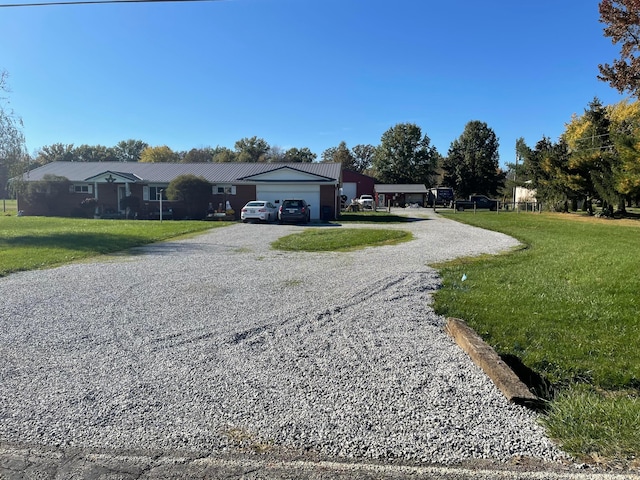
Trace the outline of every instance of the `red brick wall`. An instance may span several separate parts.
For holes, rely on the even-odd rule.
[[[335,198],[340,194],[336,191],[336,187],[332,185],[321,185],[320,188],[320,218],[323,219],[323,206],[329,206],[331,209],[331,213],[329,218],[326,219],[331,220],[335,220],[337,214],[336,209],[336,202],[339,210],[339,201]]]
[[[65,192],[54,198],[46,199],[32,205],[28,204],[22,199],[18,197],[18,209],[23,210],[26,215],[61,216],[93,216],[93,210],[81,209],[80,202],[84,199],[95,195],[84,193],[71,193]],[[227,199],[231,205],[236,219],[240,219],[240,210],[248,202],[256,199],[256,185],[237,185],[235,195],[212,194],[210,200],[215,210],[224,209]],[[118,188],[123,185],[115,184],[98,184],[98,208],[100,213],[113,212],[118,212]],[[151,213],[158,213],[160,205],[158,201],[143,201],[143,185],[130,184],[130,195],[140,199],[140,207],[137,218],[147,219]],[[335,206],[339,207],[339,202],[336,202],[337,188],[332,185],[321,185],[320,190],[320,199],[319,212],[322,217],[322,206],[329,206],[331,210],[331,220],[336,218]],[[183,218],[186,214],[186,207],[180,202],[173,202],[166,200],[162,202],[164,211],[172,209],[176,219]],[[201,218],[206,215],[207,206],[203,205]]]

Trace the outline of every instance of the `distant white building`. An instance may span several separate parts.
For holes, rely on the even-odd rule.
[[[514,198],[515,203],[537,203],[536,193],[535,189],[528,188],[525,186],[520,187],[515,187]],[[528,181],[527,184],[529,184],[532,182]]]

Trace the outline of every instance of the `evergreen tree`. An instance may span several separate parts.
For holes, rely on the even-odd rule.
[[[483,122],[477,121],[470,121],[465,127],[464,131],[460,137],[452,142],[447,156],[444,160],[442,166],[444,172],[443,185],[453,188],[458,197],[466,197],[473,194],[482,194],[494,197],[504,185],[505,175],[499,168],[499,143],[494,131]]]

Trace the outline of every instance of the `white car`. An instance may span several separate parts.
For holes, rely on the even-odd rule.
[[[363,209],[373,209],[374,199],[372,195],[363,194],[365,195],[361,195],[359,199],[357,200]]]
[[[248,202],[241,210],[241,220],[245,223],[250,220],[254,220],[266,222],[272,222],[277,220],[278,216],[278,208],[270,202],[257,200]]]

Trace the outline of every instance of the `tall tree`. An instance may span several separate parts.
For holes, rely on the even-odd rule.
[[[611,124],[610,130],[612,139],[619,156],[619,165],[616,189],[629,200],[640,200],[640,101],[631,102],[624,100],[607,108]]]
[[[521,150],[525,174],[531,182],[531,187],[535,189],[537,199],[557,210],[568,210],[568,199],[576,194],[571,188],[569,179],[570,175],[567,145],[562,138],[558,143],[554,143],[547,137],[543,137],[533,149],[526,148]]]
[[[453,188],[456,194],[461,197],[466,197],[472,194],[480,194],[495,196],[504,184],[505,174],[499,169],[499,142],[494,132],[486,123],[479,121],[470,121],[466,125],[462,135],[451,143],[447,158],[442,162],[444,172],[443,185]]]
[[[286,151],[283,158],[284,162],[303,163],[312,163],[317,158],[316,154],[312,152],[308,147],[303,147],[302,149],[292,148]]]
[[[35,160],[36,164],[40,165],[44,165],[48,163],[59,161],[76,161],[73,144],[69,144],[55,143],[55,144],[44,146],[38,151]]]
[[[430,139],[425,133],[424,137],[419,126],[409,123],[396,125],[382,134],[380,146],[376,150],[373,163],[377,178],[383,183],[398,184],[424,184],[428,186],[432,184],[436,166],[440,160],[440,156],[435,147],[430,144]]]
[[[602,0],[599,6],[600,22],[606,24],[604,35],[610,38],[613,44],[621,44],[620,58],[614,60],[612,64],[599,65],[600,74],[597,78],[608,83],[620,92],[628,91],[637,98],[640,94],[640,59],[638,55],[640,48],[640,0]]]
[[[235,142],[236,161],[246,163],[265,162],[268,160],[268,155],[270,148],[269,144],[264,139],[255,136],[251,137],[246,137]]]
[[[139,162],[142,151],[150,146],[147,143],[141,140],[130,139],[118,142],[114,148],[114,151],[117,161],[126,162]]]
[[[84,144],[75,148],[74,151],[75,161],[88,162],[96,162],[117,161],[115,150],[111,148],[101,145],[90,145]]]
[[[352,152],[354,160],[354,171],[361,173],[368,171],[372,168],[373,163],[373,159],[375,155],[376,149],[373,145],[367,144],[358,144],[352,148]]]
[[[213,161],[213,149],[210,147],[205,147],[203,148],[193,148],[184,155],[181,160],[182,163],[209,163]]]
[[[337,150],[337,147],[329,147],[322,152],[321,157],[321,163],[333,163],[334,161],[333,159],[335,154]]]
[[[271,146],[267,154],[267,159],[268,157],[267,163],[277,163],[285,161],[285,156],[286,152],[279,146],[275,145]]]
[[[526,144],[523,137],[521,137],[516,140],[516,158],[515,163],[508,162],[506,165],[507,169],[505,176],[505,183],[502,193],[504,197],[511,197],[514,193],[514,188],[524,186],[528,180],[522,160],[528,156],[530,152],[529,148]]]
[[[9,178],[13,177],[19,173],[20,166],[26,154],[25,142],[22,130],[22,121],[13,111],[9,105],[9,100],[3,95],[9,92],[9,88],[7,83],[8,73],[5,71],[0,71],[0,197],[6,198],[7,193],[6,189]]]
[[[214,163],[228,163],[237,161],[237,156],[235,152],[230,149],[225,147],[218,146],[213,149],[212,155]]]
[[[331,147],[325,150],[322,155],[322,163],[342,163],[342,169],[355,170],[355,159],[352,153],[348,148],[345,141],[341,141],[337,147]]]
[[[574,116],[567,126],[563,136],[571,150],[569,160],[570,175],[568,179],[570,188],[586,197],[596,196],[605,201],[610,206],[617,206],[624,209],[624,199],[616,187],[616,178],[619,174],[619,157],[615,149],[610,132],[610,122],[607,110],[598,99],[594,98],[582,116]]]
[[[170,148],[165,145],[164,146],[148,147],[142,151],[140,158],[140,162],[153,163],[173,163],[178,161],[178,157],[176,153]]]

